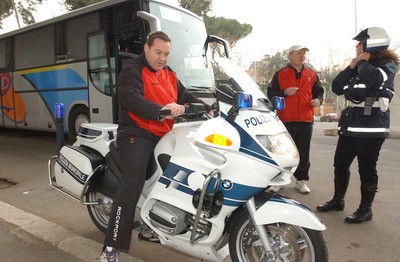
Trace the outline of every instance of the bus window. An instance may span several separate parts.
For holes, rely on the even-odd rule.
[[[212,89],[214,85],[214,80],[213,71],[206,58],[203,54],[203,49],[207,33],[203,21],[195,18],[191,15],[177,10],[171,7],[155,2],[150,2],[150,9],[151,13],[160,19],[161,29],[167,33],[172,40],[172,45],[171,56],[168,62],[170,67],[176,72],[180,80],[184,86],[194,92],[202,93],[203,91]],[[206,93],[211,96],[211,93]]]
[[[15,36],[15,50],[19,50],[15,54],[15,69],[18,70],[27,68],[31,68],[41,66],[52,65],[54,62],[54,29],[53,25],[45,27],[28,32]]]
[[[5,69],[10,67],[11,48],[11,39],[0,40],[0,70]]]
[[[138,6],[134,6],[137,5],[137,1],[130,1],[125,4],[119,5],[114,8],[114,14],[115,18],[114,23],[115,27],[120,28],[129,25],[133,24],[134,20],[134,16],[131,14],[134,14],[135,10],[140,10]]]
[[[59,24],[55,24],[55,59],[56,63],[65,62],[68,60],[66,46],[65,35],[65,23],[57,23]]]
[[[111,85],[112,81],[110,81],[110,73],[109,69],[110,69],[107,56],[107,44],[105,39],[105,35],[102,33],[95,33],[89,37],[89,74],[91,81],[97,90],[107,95],[111,95]]]
[[[77,18],[66,22],[66,43],[67,49],[68,59],[72,61],[77,60],[84,60],[87,58],[86,45],[86,38],[88,33],[95,32],[99,31],[99,14],[97,13],[92,14]]]

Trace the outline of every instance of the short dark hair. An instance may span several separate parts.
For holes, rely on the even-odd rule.
[[[156,31],[149,33],[147,37],[147,43],[150,48],[153,44],[155,39],[157,39],[157,38],[165,41],[171,43],[171,39],[169,38],[167,34],[161,31]]]

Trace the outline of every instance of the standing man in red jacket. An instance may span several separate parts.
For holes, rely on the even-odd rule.
[[[299,151],[300,157],[300,162],[293,176],[297,179],[295,187],[300,193],[307,194],[310,190],[306,183],[309,179],[309,175],[310,163],[309,159],[310,153],[310,146],[313,129],[314,115],[314,108],[320,106],[323,101],[324,90],[316,73],[305,65],[306,52],[310,50],[306,47],[301,45],[292,45],[288,51],[288,57],[289,61],[288,65],[282,68],[275,73],[269,85],[267,94],[270,99],[275,96],[280,96],[285,98],[285,109],[278,112],[279,117],[285,125],[288,131],[292,137]],[[272,187],[270,190],[277,193],[281,187]]]

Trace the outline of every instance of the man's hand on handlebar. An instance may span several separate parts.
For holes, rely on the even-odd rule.
[[[199,118],[205,114],[204,107],[204,105],[200,103],[193,103],[185,105],[181,105],[174,103],[170,103],[163,107],[159,112],[159,120],[162,121],[165,119],[172,119],[181,116],[192,119]],[[214,116],[214,112],[212,108],[208,113],[208,118],[213,118]]]
[[[185,113],[185,107],[184,105],[180,105],[176,103],[171,103],[166,105],[160,110],[168,110],[170,111],[169,115],[166,115],[165,118],[168,119],[172,119],[176,117]]]

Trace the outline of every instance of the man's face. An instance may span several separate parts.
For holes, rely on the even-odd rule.
[[[152,46],[150,47],[146,44],[145,43],[144,50],[146,59],[148,63],[154,70],[158,71],[163,69],[166,65],[168,61],[169,56],[171,52],[171,45],[170,43],[158,38],[157,37],[154,41]]]
[[[304,64],[306,56],[306,49],[302,49],[300,50],[291,52],[289,55],[289,59],[292,65],[296,66],[300,66]]]

